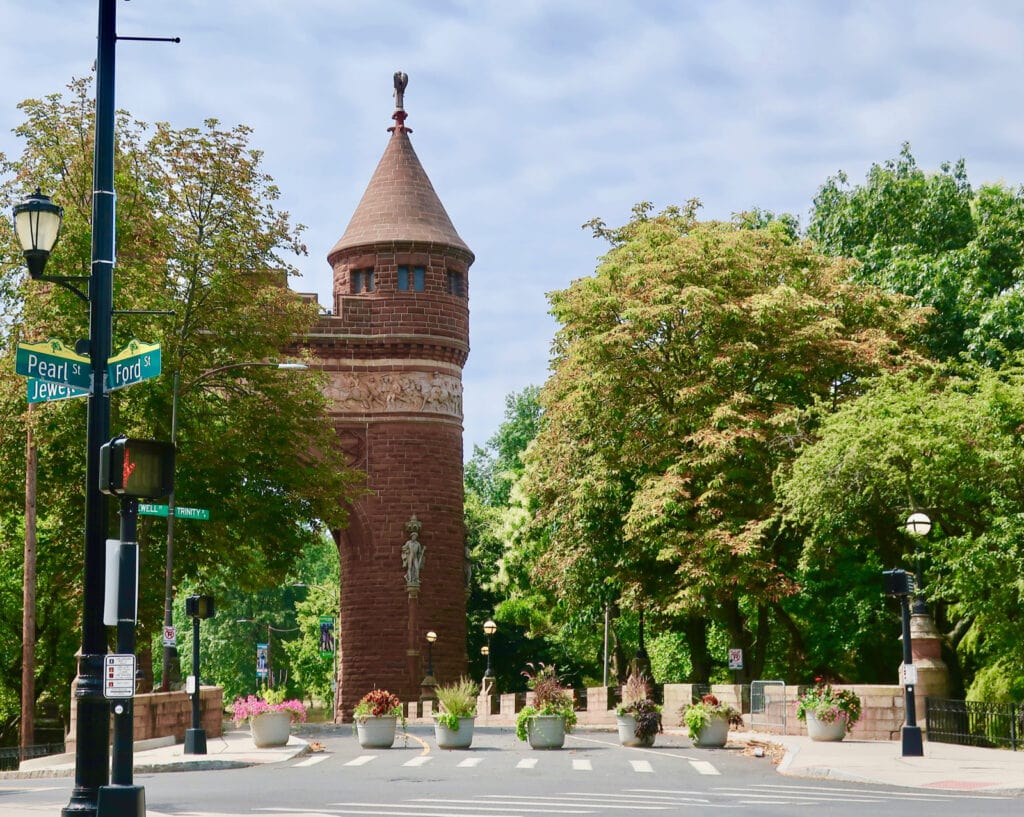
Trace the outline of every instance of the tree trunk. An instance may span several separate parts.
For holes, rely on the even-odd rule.
[[[706,622],[704,618],[698,615],[691,615],[682,620],[682,630],[690,650],[691,670],[691,683],[709,683],[711,674],[712,664],[711,658],[708,648]]]

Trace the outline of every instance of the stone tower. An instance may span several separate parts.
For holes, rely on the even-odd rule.
[[[366,472],[370,493],[352,508],[350,527],[338,535],[342,582],[339,637],[338,720],[349,720],[354,703],[373,687],[387,688],[405,700],[418,699],[427,666],[427,631],[439,635],[432,649],[434,674],[439,682],[455,680],[466,671],[466,574],[463,516],[462,369],[468,354],[468,271],[475,257],[455,229],[412,147],[404,106],[405,74],[395,74],[396,111],[385,151],[345,231],[327,256],[333,271],[333,314],[323,317],[308,343],[328,375],[333,420],[352,466]]]

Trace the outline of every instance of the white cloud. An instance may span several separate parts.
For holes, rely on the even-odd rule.
[[[751,205],[806,216],[818,184],[841,168],[858,181],[871,163],[893,157],[906,139],[924,168],[964,156],[973,181],[1024,182],[1020,77],[1024,72],[1024,6],[998,0],[885,2],[609,0],[410,0],[273,2],[269,0],[174,1],[118,3],[120,34],[182,37],[181,44],[120,43],[116,100],[141,120],[196,126],[209,116],[254,127],[253,141],[282,191],[282,206],[309,227],[301,288],[319,292],[323,304],[331,302],[326,252],[342,233],[385,146],[392,108],[391,73],[401,68],[411,76],[406,101],[415,147],[461,235],[478,255],[471,276],[472,353],[465,377],[466,453],[493,433],[502,416],[505,394],[545,379],[553,325],[544,294],[592,271],[604,246],[579,227],[594,215],[620,224],[639,199],[661,206],[700,196],[706,217],[724,218]],[[96,3],[36,0],[7,7],[0,42],[0,152],[16,155],[21,147],[9,131],[21,121],[17,102],[59,91],[72,76],[86,75],[95,57]]]

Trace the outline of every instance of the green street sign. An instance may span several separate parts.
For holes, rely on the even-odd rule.
[[[29,403],[47,402],[71,398],[88,396],[90,391],[33,377],[27,379],[27,399]]]
[[[159,344],[149,344],[133,339],[120,353],[108,359],[108,367],[106,377],[106,390],[112,391],[158,376],[161,372],[161,352]]]
[[[209,521],[211,512],[207,509],[191,508],[182,506],[176,506],[174,512],[175,519],[191,519],[203,521]],[[169,508],[167,505],[140,503],[138,511],[139,515],[148,516],[169,517]]]
[[[87,390],[91,384],[91,362],[88,357],[82,356],[65,347],[61,341],[53,339],[44,342],[18,344],[16,351],[16,373],[22,375]]]

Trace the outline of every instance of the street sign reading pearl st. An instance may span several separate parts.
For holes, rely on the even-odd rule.
[[[82,390],[88,390],[91,385],[91,362],[89,358],[78,354],[67,348],[60,340],[52,339],[45,342],[18,344],[16,352],[16,373],[22,375],[72,387]]]

